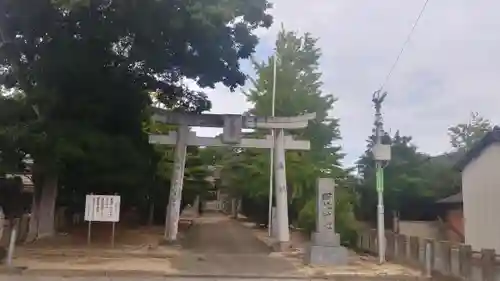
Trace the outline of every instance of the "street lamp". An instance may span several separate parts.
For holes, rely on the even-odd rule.
[[[382,264],[385,262],[385,238],[384,207],[383,198],[384,180],[383,167],[390,161],[391,155],[391,146],[387,144],[382,144],[383,122],[381,111],[381,105],[387,95],[385,91],[382,95],[381,90],[374,92],[372,101],[373,101],[375,109],[375,143],[373,146],[372,151],[376,166],[376,187],[378,200],[377,209],[377,223],[378,241],[379,263]]]

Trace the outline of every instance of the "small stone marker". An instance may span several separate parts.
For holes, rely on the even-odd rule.
[[[335,184],[333,179],[329,178],[319,178],[317,181],[317,188],[316,221],[316,231],[312,233],[311,240],[311,245],[305,257],[305,262],[308,264],[321,265],[343,265],[347,264],[348,256],[347,248],[340,246],[340,237],[335,231],[335,202],[334,198]]]

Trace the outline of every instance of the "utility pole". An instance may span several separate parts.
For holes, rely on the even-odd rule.
[[[381,90],[374,92],[372,101],[373,101],[375,109],[375,143],[372,150],[376,167],[376,189],[378,198],[377,211],[377,221],[378,243],[379,263],[382,264],[385,262],[385,255],[386,245],[385,234],[384,211],[383,193],[384,187],[384,178],[383,167],[387,164],[391,157],[391,146],[387,144],[382,144],[383,126],[383,122],[381,108],[382,103],[387,95],[385,91],[382,95]]]

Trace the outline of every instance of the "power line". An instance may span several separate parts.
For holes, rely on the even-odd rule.
[[[383,190],[384,186],[383,180],[384,176],[384,169],[383,164],[389,160],[390,160],[390,154],[386,154],[382,158],[382,154],[378,155],[374,152],[381,151],[385,151],[381,148],[387,147],[387,145],[382,145],[381,141],[382,129],[383,124],[382,123],[381,106],[383,101],[387,94],[383,90],[386,84],[389,80],[401,57],[414,31],[428,4],[429,0],[426,0],[420,12],[407,37],[402,46],[400,51],[381,86],[380,89],[373,94],[373,101],[375,105],[376,114],[375,115],[376,137],[376,143],[373,149],[374,156],[376,163],[376,179],[377,201],[377,234],[379,243],[378,244],[379,263],[383,264],[386,260],[384,232],[385,227]]]
[[[395,69],[407,45],[410,41],[413,34],[430,0],[426,0],[420,11],[420,12],[409,33],[401,48],[399,53],[396,58],[388,73],[379,90],[381,92],[391,77],[393,72]]]

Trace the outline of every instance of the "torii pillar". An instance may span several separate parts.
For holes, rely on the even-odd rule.
[[[178,127],[174,153],[174,164],[170,187],[169,204],[168,202],[165,223],[165,230],[164,237],[167,242],[173,243],[176,239],[178,231],[178,224],[180,216],[180,209],[181,205],[183,184],[186,160],[187,144],[189,133],[189,128],[182,125]],[[178,219],[171,219],[176,218]]]
[[[283,129],[279,129],[276,135],[274,145],[274,168],[275,184],[276,208],[277,236],[278,244],[278,250],[283,251],[289,248],[290,235],[289,232],[288,205],[287,185],[286,176],[286,163],[285,156],[284,131]]]

